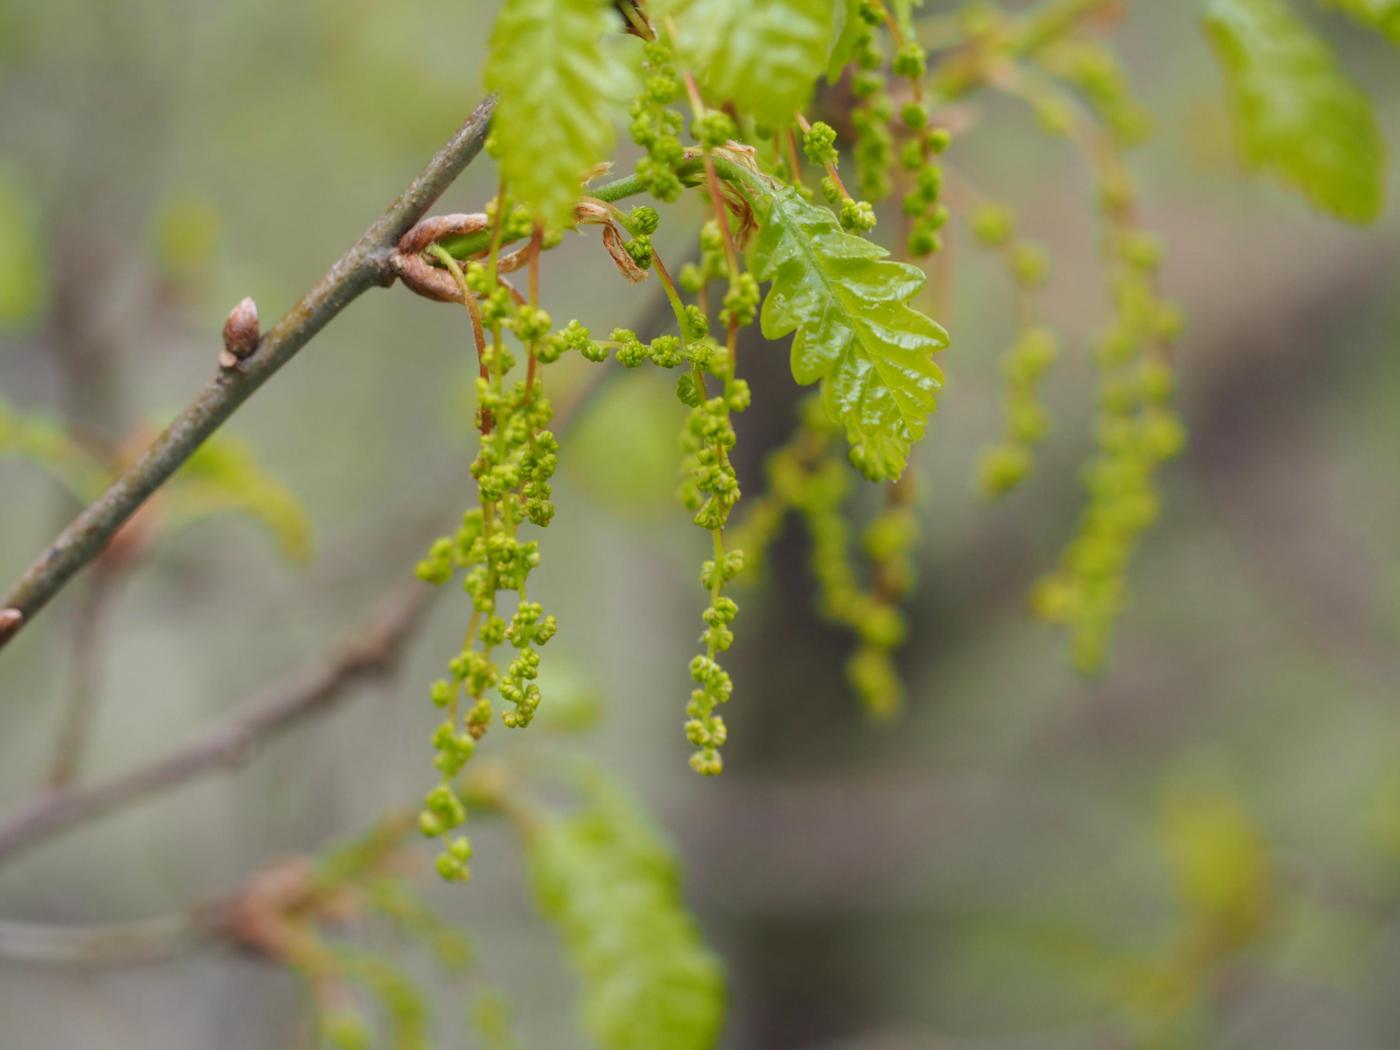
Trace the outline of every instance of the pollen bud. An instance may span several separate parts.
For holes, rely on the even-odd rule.
[[[22,626],[24,617],[22,611],[16,608],[5,608],[0,610],[0,642],[4,642]]]
[[[258,310],[252,297],[246,297],[230,311],[224,325],[223,332],[224,351],[219,358],[222,367],[231,367],[254,352],[259,342],[260,334]]]

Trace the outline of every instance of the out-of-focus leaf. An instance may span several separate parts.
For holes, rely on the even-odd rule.
[[[1400,0],[1321,0],[1325,7],[1341,10],[1359,24],[1375,30],[1383,35],[1393,43],[1400,47]]]
[[[791,351],[792,375],[803,385],[821,381],[823,406],[830,417],[845,427],[853,461],[872,481],[898,477],[904,470],[912,444],[922,437],[943,379],[933,355],[949,343],[945,329],[909,304],[926,279],[916,266],[889,260],[885,248],[844,231],[832,211],[807,201],[792,188],[747,176],[742,183],[761,225],[752,253],[756,277],[772,282],[761,313],[762,334],[772,340],[794,333]]]
[[[955,996],[974,994],[974,988],[996,985],[999,1003],[1010,1013],[1035,1016],[1047,1024],[1062,1025],[1077,1017],[1101,1015],[1116,1005],[1124,974],[1138,964],[1134,958],[1080,926],[1049,911],[1043,914],[1026,914],[1010,909],[985,912],[972,907],[961,910],[947,934],[956,947],[957,965],[949,975]]]
[[[854,57],[856,44],[864,28],[860,13],[860,0],[845,0],[836,6],[836,18],[828,60],[826,77],[829,82],[834,83],[839,80],[845,68]]]
[[[19,177],[6,169],[0,168],[0,331],[25,329],[34,323],[46,306],[49,298],[49,276],[47,260],[37,228],[36,206]]]
[[[681,48],[686,58],[694,63],[713,96],[735,103],[740,110],[772,124],[787,124],[795,111],[808,105],[816,82],[826,67],[835,19],[834,0],[693,0],[677,13]]]
[[[295,497],[285,486],[262,470],[247,445],[232,436],[219,435],[199,448],[179,471],[168,490],[168,520],[171,527],[177,527],[208,515],[223,512],[241,512],[261,523],[274,537],[283,556],[294,561],[305,561],[311,553],[310,525],[305,511]]]
[[[923,6],[923,0],[891,0],[897,22],[903,32],[910,37],[914,37],[914,26],[913,22],[915,9]]]
[[[539,680],[540,688],[547,701],[536,717],[536,724],[550,733],[571,734],[585,733],[597,727],[606,713],[603,698],[595,683],[582,669],[560,656],[544,663]]]
[[[601,780],[589,782],[586,806],[574,815],[542,825],[528,840],[528,857],[537,901],[543,913],[558,925],[570,960],[580,976],[582,1009],[586,1027],[605,1050],[707,1050],[718,1042],[725,1011],[724,979],[717,961],[703,942],[681,899],[675,863],[644,813],[615,787]]]
[[[59,481],[81,502],[90,502],[101,494],[111,479],[111,472],[107,465],[71,437],[63,424],[56,419],[40,413],[19,413],[0,398],[0,457],[11,455],[31,462],[43,469]]]
[[[179,196],[166,201],[157,212],[154,227],[155,250],[160,267],[170,276],[178,280],[189,280],[201,274],[212,260],[218,244],[220,229],[219,215],[208,202],[192,196]]]
[[[1075,85],[1083,94],[1117,141],[1124,146],[1135,145],[1152,135],[1152,115],[1133,96],[1128,77],[1113,49],[1106,43],[1083,37],[1074,36],[1052,42],[1041,51],[1040,60],[1047,70]]]
[[[505,0],[493,31],[485,73],[487,87],[499,95],[493,123],[493,136],[504,180],[513,198],[530,206],[546,223],[558,227],[568,225],[586,173],[606,157],[614,138],[613,112],[627,93],[628,75],[615,50],[604,46],[603,39],[620,21],[612,5],[601,0]]]
[[[521,1045],[512,1025],[512,1011],[508,1002],[497,989],[487,988],[478,993],[469,1010],[469,1017],[484,1050],[519,1050]]]
[[[1343,76],[1327,43],[1280,0],[1208,0],[1206,27],[1222,63],[1244,153],[1251,164],[1268,170],[1301,191],[1317,207],[1349,222],[1364,223],[1376,219],[1383,205],[1385,149],[1368,99]]]
[[[675,472],[675,434],[683,422],[683,411],[671,393],[671,384],[658,374],[643,373],[603,389],[575,425],[569,439],[570,452],[563,462],[571,478],[600,504],[612,510],[644,517],[671,513],[674,502]]]
[[[1366,828],[1370,842],[1391,861],[1400,860],[1400,770],[1390,774],[1380,787],[1366,814]]]
[[[1198,925],[1209,933],[1211,943],[1222,949],[1243,945],[1258,936],[1271,916],[1274,901],[1272,865],[1267,846],[1259,830],[1236,798],[1220,790],[1178,790],[1167,803],[1162,826],[1163,843],[1173,867],[1180,899]]]

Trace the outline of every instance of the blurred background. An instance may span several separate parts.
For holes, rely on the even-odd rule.
[[[1016,211],[1056,260],[1047,302],[1069,352],[1049,383],[1057,428],[1030,483],[993,506],[974,492],[975,454],[1000,428],[998,358],[1015,332],[1003,269],[956,228],[945,302],[947,390],[916,464],[923,539],[907,650],[908,711],[893,726],[871,726],[842,679],[848,637],[815,616],[802,528],[785,531],[764,585],[742,594],[725,776],[703,782],[688,771],[680,726],[703,596],[694,580],[708,541],[672,500],[682,410],[659,374],[619,371],[591,395],[566,438],[538,596],[562,623],[545,659],[600,700],[607,717],[574,747],[607,765],[652,806],[682,856],[686,896],[730,972],[729,1048],[1392,1047],[1400,1027],[1400,335],[1400,220],[1361,232],[1339,227],[1236,168],[1215,71],[1190,3],[1139,4],[1118,39],[1158,132],[1134,157],[1148,224],[1167,240],[1166,288],[1190,317],[1180,355],[1190,450],[1166,471],[1167,516],[1147,537],[1110,668],[1090,681],[1067,669],[1061,634],[1028,618],[1025,594],[1075,529],[1092,394],[1091,337],[1106,311],[1089,180],[1078,158],[1018,108],[988,100],[949,162]],[[165,422],[213,372],[224,313],[252,294],[269,324],[321,275],[476,104],[489,2],[0,0],[0,393],[13,411],[44,412],[84,440],[118,450]],[[0,813],[42,786],[65,703],[86,687],[97,701],[85,777],[102,778],[194,737],[269,682],[313,660],[363,616],[470,500],[470,342],[462,315],[397,290],[367,294],[240,411],[227,429],[272,482],[257,520],[192,511],[100,596],[81,578],[0,659]],[[443,595],[394,676],[274,741],[243,766],[55,838],[0,865],[0,919],[75,925],[159,916],[226,889],[269,860],[338,842],[431,784],[427,685],[456,648],[468,611],[460,593]],[[229,948],[204,944],[176,957],[125,966],[63,966],[0,958],[0,1044],[10,1050],[104,1047],[243,1049],[303,1045],[306,1004],[296,977]],[[474,883],[425,891],[476,938],[482,966],[512,1001],[525,1047],[578,1047],[568,974],[523,885],[517,844],[479,820]],[[543,296],[556,321],[657,330],[657,288],[629,289],[583,238],[547,258]],[[71,493],[23,457],[0,457],[0,578],[13,579],[78,507]],[[741,473],[756,492],[763,458],[796,419],[785,348],[753,342],[742,351],[757,406],[739,420]],[[1383,42],[1330,23],[1347,69],[1381,101],[1390,144],[1400,143],[1395,55]],[[445,983],[435,997],[439,1045],[468,1046],[462,990]],[[485,159],[453,186],[437,211],[475,211],[495,190]],[[657,242],[667,260],[691,251],[698,211],[669,212]],[[557,369],[561,402],[584,369]]]

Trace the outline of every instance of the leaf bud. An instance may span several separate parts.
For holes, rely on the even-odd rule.
[[[250,297],[245,297],[228,314],[223,329],[223,339],[224,353],[221,357],[221,364],[230,367],[249,356],[256,350],[260,337],[260,324],[256,302]]]

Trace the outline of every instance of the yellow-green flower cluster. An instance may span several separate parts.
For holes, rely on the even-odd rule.
[[[397,815],[379,823],[364,836],[334,849],[305,870],[292,861],[284,870],[289,880],[307,876],[298,893],[287,897],[267,916],[264,947],[305,980],[314,1000],[318,1029],[323,1043],[338,1050],[366,1050],[376,1044],[374,1029],[365,1015],[371,1003],[385,1020],[388,1045],[405,1050],[430,1046],[430,1015],[426,998],[409,976],[377,951],[330,936],[331,927],[344,927],[347,914],[380,916],[388,920],[400,935],[428,946],[441,967],[458,977],[472,962],[471,947],[465,936],[423,901],[403,878],[404,840],[409,829]]]
[[[901,44],[892,64],[894,74],[910,81],[912,97],[901,106],[900,119],[906,136],[899,155],[900,166],[910,175],[911,185],[903,197],[902,206],[909,223],[907,250],[913,258],[932,256],[942,248],[941,231],[948,218],[948,210],[941,202],[942,171],[934,159],[950,145],[950,136],[946,129],[931,127],[921,85],[926,72],[926,52],[916,40],[910,39]]]
[[[941,248],[941,231],[949,215],[941,200],[941,171],[934,158],[949,146],[948,131],[931,126],[922,86],[927,70],[927,52],[914,37],[900,28],[881,0],[861,0],[856,9],[860,22],[849,49],[856,68],[849,82],[857,103],[851,117],[856,133],[853,154],[861,196],[876,203],[888,197],[894,185],[890,174],[896,163],[908,174],[908,184],[901,203],[908,223],[907,250],[914,258],[930,256]],[[890,74],[909,83],[906,98],[898,107],[898,121],[904,138],[896,159],[896,108],[889,81]],[[873,227],[873,208],[868,214],[869,227],[857,225],[868,218],[860,202],[842,206],[842,224],[854,229]],[[889,26],[895,53],[888,63],[878,29],[882,25]],[[833,206],[837,203],[824,185]]]
[[[1085,673],[1099,668],[1106,657],[1116,617],[1127,603],[1126,568],[1142,534],[1159,515],[1160,498],[1155,478],[1159,466],[1179,454],[1185,443],[1185,431],[1172,405],[1176,379],[1167,353],[1182,328],[1179,312],[1159,297],[1154,276],[1162,255],[1157,241],[1132,225],[1132,188],[1121,172],[1104,186],[1102,204],[1110,218],[1115,315],[1095,350],[1101,373],[1095,429],[1096,452],[1083,472],[1089,499],[1076,536],[1064,553],[1059,570],[1040,581],[1033,594],[1033,608],[1042,618],[1070,626],[1072,662]]]
[[[337,960],[338,975],[347,982],[360,988],[377,1003],[387,1019],[392,1036],[392,1045],[400,1050],[429,1050],[428,1011],[422,994],[406,974],[378,954],[338,944],[330,950]],[[323,1018],[323,1032],[327,1043],[336,1050],[369,1050],[374,1044],[370,1028],[358,1013],[341,1009]]]
[[[845,514],[853,476],[841,453],[841,431],[828,420],[818,398],[804,402],[802,420],[792,440],[769,457],[766,467],[768,490],[743,523],[745,545],[760,553],[777,535],[787,513],[795,513],[804,521],[810,540],[809,566],[819,592],[818,608],[823,618],[852,630],[858,643],[846,666],[847,679],[865,708],[875,716],[887,716],[902,706],[903,690],[893,657],[906,635],[906,622],[898,603],[913,585],[913,567],[909,556],[919,532],[912,502],[912,475],[890,486],[885,507],[867,526],[860,543],[869,560],[869,583],[864,585],[852,560],[853,536]]]
[[[1119,145],[1125,147],[1137,144],[1149,137],[1152,131],[1152,116],[1133,96],[1126,74],[1112,49],[1104,43],[1084,36],[1069,36],[1057,40],[1042,50],[1038,60],[1046,70],[1077,88],[1092,107]]]
[[[647,152],[639,162],[636,170],[647,190],[659,200],[670,202],[680,196],[683,186],[675,170],[684,158],[684,148],[679,137],[683,122],[680,113],[671,107],[682,91],[671,47],[661,40],[645,44],[643,73],[644,79],[643,90],[632,103],[630,133],[634,141]]]
[[[888,90],[885,54],[876,31],[884,17],[882,5],[863,0],[858,9],[862,27],[853,49],[856,70],[850,78],[851,89],[858,103],[850,116],[856,133],[853,154],[860,193],[863,198],[877,203],[888,197],[892,190],[890,174],[894,159],[894,136],[889,127],[894,115],[894,105]]]
[[[723,767],[719,749],[727,739],[727,729],[716,709],[732,697],[732,681],[717,659],[733,644],[733,625],[739,606],[723,593],[725,586],[743,569],[743,551],[726,549],[724,531],[731,512],[740,497],[740,484],[729,454],[737,440],[730,415],[747,409],[752,398],[747,382],[736,377],[736,332],[755,320],[761,295],[753,274],[735,269],[723,248],[727,215],[717,215],[701,234],[702,263],[682,276],[706,304],[709,275],[717,271],[729,277],[718,318],[728,332],[727,346],[721,347],[704,335],[709,327],[704,306],[682,306],[678,298],[672,300],[690,370],[678,383],[677,395],[690,409],[682,436],[683,481],[678,494],[694,523],[712,533],[713,557],[702,566],[701,583],[711,599],[702,616],[705,626],[700,639],[706,651],[692,660],[690,671],[694,686],[686,709],[685,736],[696,748],[690,758],[691,767],[703,775],[718,775]],[[720,380],[721,392],[711,397],[706,390],[706,375]]]
[[[1006,387],[1005,400],[1005,432],[1001,440],[983,451],[979,459],[979,482],[984,493],[992,497],[1001,496],[1019,485],[1029,474],[1033,466],[1034,449],[1046,436],[1050,425],[1048,413],[1039,396],[1039,388],[1042,380],[1059,355],[1059,339],[1053,331],[1042,325],[1022,330],[1001,364]]]
[[[1005,431],[1002,439],[982,452],[979,462],[979,483],[987,496],[1001,496],[1021,483],[1033,467],[1034,448],[1044,440],[1050,430],[1050,419],[1039,393],[1042,380],[1059,355],[1059,341],[1053,332],[1039,323],[1037,293],[1049,275],[1049,259],[1036,243],[1017,237],[1014,215],[1006,207],[992,203],[982,203],[972,217],[972,231],[980,243],[1000,254],[1016,289],[1018,333],[1001,366],[1005,384]]]
[[[908,474],[888,487],[884,509],[869,523],[862,536],[862,545],[871,567],[870,597],[877,608],[871,624],[867,625],[868,610],[857,603],[852,610],[860,619],[860,626],[853,626],[860,644],[847,663],[848,680],[867,710],[876,717],[891,716],[903,706],[904,688],[894,657],[907,634],[907,620],[898,603],[913,590],[916,577],[912,553],[920,537],[919,520],[913,503],[914,477]]]
[[[877,220],[873,205],[867,201],[854,199],[846,191],[837,174],[839,156],[836,146],[837,135],[834,129],[824,122],[818,121],[803,131],[803,151],[810,162],[828,172],[820,181],[821,194],[837,212],[842,228],[859,233],[867,233],[876,226]]]
[[[696,771],[709,776],[723,771],[719,750],[727,738],[727,729],[716,709],[732,696],[732,682],[717,658],[731,647],[734,638],[731,626],[737,616],[738,606],[722,593],[726,584],[743,569],[743,552],[724,548],[724,529],[731,511],[740,498],[740,485],[729,455],[736,439],[729,413],[743,411],[750,403],[747,383],[733,378],[730,358],[706,341],[693,346],[692,370],[680,394],[692,405],[682,438],[685,474],[679,495],[696,525],[712,532],[714,557],[703,564],[701,582],[711,599],[702,617],[706,626],[701,639],[707,651],[693,660],[689,671],[695,684],[687,709],[686,736],[697,749],[689,760]],[[724,392],[712,397],[704,397],[706,371],[723,379]]]
[[[527,579],[540,562],[539,543],[519,537],[522,524],[548,525],[554,514],[551,480],[557,466],[558,443],[548,426],[553,413],[536,370],[572,347],[589,353],[594,345],[577,322],[550,336],[550,316],[534,304],[520,305],[498,279],[492,263],[473,262],[464,274],[464,288],[474,299],[490,343],[481,348],[481,374],[477,380],[476,424],[481,433],[480,449],[471,467],[480,505],[466,513],[456,534],[436,540],[416,572],[427,582],[443,584],[461,572],[463,588],[472,600],[472,614],[462,648],[448,663],[450,676],[433,684],[430,699],[447,715],[432,736],[441,782],[426,795],[419,826],[425,835],[445,839],[436,867],[446,880],[466,880],[471,843],[455,831],[466,819],[466,809],[454,783],[493,719],[492,688],[505,703],[500,718],[508,728],[528,726],[541,701],[538,651],[557,631],[556,619],[527,597]],[[510,380],[518,362],[503,340],[505,331],[512,332],[529,359],[524,378]],[[493,651],[507,643],[516,653],[502,672]],[[513,609],[504,608],[503,596],[513,596]]]
[[[728,275],[728,269],[724,249],[723,235],[718,220],[711,218],[704,223],[699,234],[700,256],[698,262],[688,262],[681,268],[678,278],[681,288],[692,294],[703,295],[708,282],[722,279]]]

